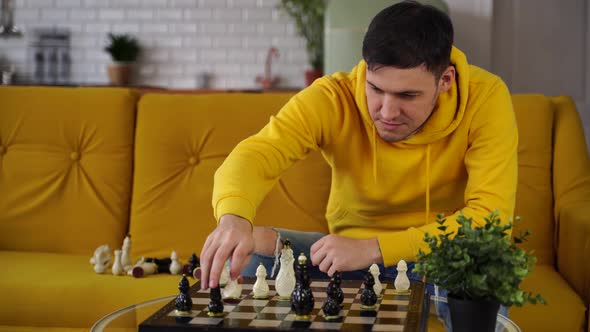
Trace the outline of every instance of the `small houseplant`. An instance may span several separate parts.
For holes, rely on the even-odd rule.
[[[324,19],[326,8],[326,0],[281,0],[279,4],[279,8],[289,15],[294,21],[299,35],[306,39],[306,48],[311,69],[306,71],[306,82],[309,86],[316,78],[323,76],[324,48]]]
[[[450,308],[453,331],[494,331],[499,305],[510,306],[521,306],[527,303],[546,303],[542,297],[519,289],[520,283],[530,272],[537,259],[517,246],[531,234],[527,231],[522,232],[511,241],[508,235],[513,225],[512,221],[502,225],[498,212],[494,211],[486,218],[484,226],[472,227],[473,220],[460,213],[456,220],[459,225],[457,232],[447,232],[446,220],[443,215],[438,215],[436,220],[442,233],[437,236],[426,233],[424,239],[430,250],[428,254],[419,249],[415,271],[421,275],[425,275],[430,281],[449,292],[448,300]],[[487,307],[486,314],[482,314],[482,307]],[[468,314],[463,310],[473,310]]]
[[[104,50],[109,53],[114,63],[108,66],[108,75],[112,85],[126,85],[130,82],[132,65],[136,61],[141,49],[139,44],[136,38],[128,34],[118,34],[108,33],[108,43]]]

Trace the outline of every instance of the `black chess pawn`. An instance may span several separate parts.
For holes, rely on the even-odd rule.
[[[334,288],[335,296],[334,294],[335,299],[340,306],[342,307],[343,299],[344,301],[344,296],[343,292],[341,288],[341,281],[342,281],[341,277],[341,273],[338,271],[336,271],[333,276],[332,280],[328,286],[328,288],[332,287]]]
[[[377,296],[375,292],[373,287],[375,283],[373,275],[369,271],[365,276],[364,288],[361,294],[361,309],[375,309],[376,307],[375,305],[377,301]]]
[[[219,317],[223,316],[224,305],[223,305],[220,286],[218,286],[214,288],[210,288],[210,302],[208,306],[209,312],[208,311],[208,316],[213,317]]]
[[[194,252],[189,259],[189,268],[188,266],[189,271],[187,271],[187,274],[191,276],[193,275],[193,271],[198,267],[200,266],[200,263],[198,258]]]
[[[179,315],[187,315],[191,313],[192,307],[192,300],[189,294],[190,283],[184,274],[179,283],[178,288],[180,290],[180,294],[176,297],[175,301],[176,313]]]
[[[339,303],[337,302],[336,295],[336,289],[334,280],[334,276],[330,282],[327,288],[327,299],[322,308],[326,320],[334,320],[339,318],[339,313],[341,308]]]
[[[295,272],[296,280],[296,284],[291,296],[291,307],[296,313],[295,320],[309,320],[309,315],[313,310],[315,301],[310,285],[309,275],[307,269],[307,258],[302,252],[298,258]]]

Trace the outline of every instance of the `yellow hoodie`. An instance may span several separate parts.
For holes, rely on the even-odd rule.
[[[292,98],[260,132],[240,143],[216,172],[213,199],[214,212],[217,219],[226,214],[235,214],[253,221],[257,207],[282,173],[298,160],[304,159],[310,151],[320,149],[332,169],[332,184],[326,215],[331,233],[360,239],[377,237],[385,266],[396,264],[399,259],[414,261],[418,248],[426,249],[423,239],[425,232],[438,233],[435,217],[439,212],[447,215],[449,231],[457,230],[456,218],[460,209],[477,224],[483,224],[485,216],[497,209],[505,223],[513,216],[517,179],[517,129],[509,91],[500,78],[468,63],[464,54],[454,46],[450,58],[457,71],[456,83],[449,91],[439,96],[436,110],[421,130],[404,141],[389,144],[377,134],[367,108],[365,88],[366,64],[363,60],[349,73],[336,73],[318,80]]]

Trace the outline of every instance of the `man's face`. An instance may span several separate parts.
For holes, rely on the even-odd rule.
[[[447,91],[449,87],[445,81],[447,73],[451,69],[454,80],[454,67],[449,67],[437,82],[434,75],[423,66],[407,69],[401,69],[390,66],[381,66],[374,70],[366,70],[366,90],[368,110],[380,137],[387,142],[396,142],[404,140],[419,130],[434,111],[439,93]]]

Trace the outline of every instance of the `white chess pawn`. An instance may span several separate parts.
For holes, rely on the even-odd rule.
[[[115,256],[114,261],[112,267],[112,274],[115,275],[123,275],[124,273],[123,265],[121,263],[121,254],[122,254],[121,250],[115,250],[114,253]]]
[[[381,283],[379,278],[380,274],[380,272],[379,268],[377,264],[372,264],[370,267],[369,271],[373,276],[375,283],[373,287],[374,291],[378,297],[381,297],[381,293],[383,288],[382,283]]]
[[[131,260],[130,254],[131,246],[131,241],[129,235],[125,237],[122,248],[121,263],[122,267],[126,270],[130,269],[132,265]]]
[[[257,279],[253,286],[253,297],[256,299],[264,299],[268,298],[269,292],[269,288],[268,284],[266,280],[267,274],[266,269],[261,262],[256,271],[256,275]]]
[[[293,252],[288,241],[286,241],[284,246],[281,250],[280,263],[280,269],[277,275],[275,284],[275,288],[279,296],[279,300],[290,300],[291,294],[295,286],[296,282],[293,264],[294,262]]]
[[[177,275],[181,273],[183,268],[178,259],[177,253],[174,251],[172,251],[171,256],[171,263],[169,269],[170,273],[174,275]]]
[[[107,269],[110,263],[112,257],[111,256],[110,249],[108,245],[100,245],[95,251],[93,256],[90,260],[90,264],[94,265],[94,269],[96,273],[101,274]]]
[[[237,280],[229,280],[223,290],[223,298],[226,299],[240,299],[242,291],[242,286]]]
[[[394,283],[395,288],[397,291],[404,292],[408,291],[410,287],[410,282],[408,277],[406,273],[407,269],[407,265],[405,261],[404,260],[400,260],[397,265],[397,269],[398,273]]]
[[[230,277],[230,263],[228,259],[225,264],[223,268],[220,276],[219,285],[220,287],[224,287],[228,284]]]

